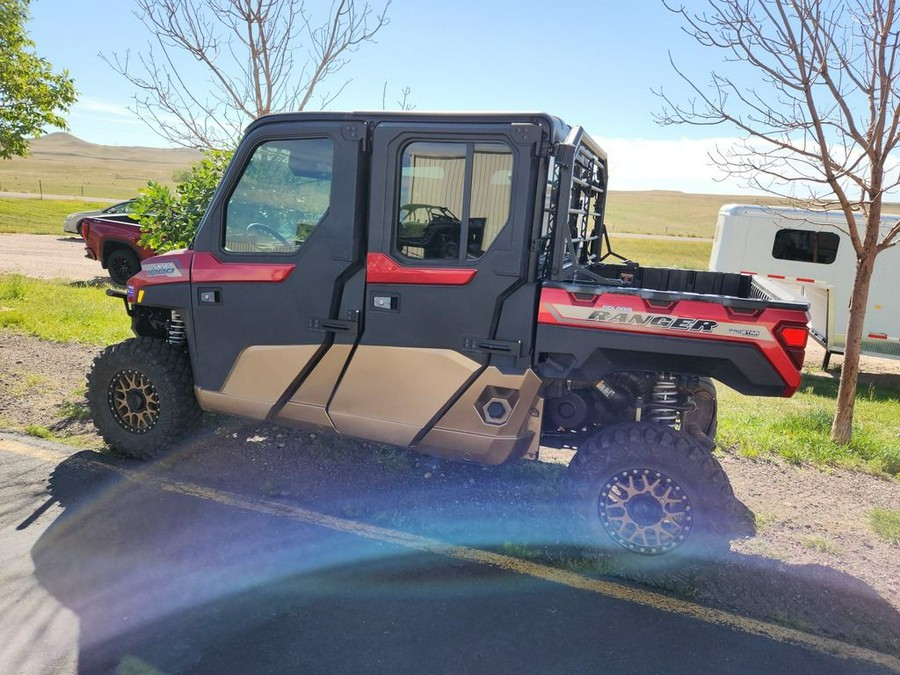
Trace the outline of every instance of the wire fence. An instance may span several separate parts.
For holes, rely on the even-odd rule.
[[[93,200],[120,200],[135,197],[150,181],[159,179],[144,176],[117,174],[111,178],[96,180],[81,180],[77,177],[32,176],[0,175],[0,193],[20,193],[30,195],[40,199],[64,196],[76,199]],[[160,180],[164,184],[173,182],[172,181]]]

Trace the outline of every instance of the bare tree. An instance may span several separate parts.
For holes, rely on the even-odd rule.
[[[398,110],[403,111],[412,111],[417,107],[411,101],[411,88],[407,86],[400,90],[401,97],[395,101]],[[387,94],[388,84],[386,80],[383,86],[382,101],[382,110],[387,110]]]
[[[743,140],[733,148],[718,151],[712,159],[729,174],[743,178],[750,186],[814,206],[838,209],[843,212],[857,260],[836,412],[831,431],[832,441],[843,444],[850,442],[864,319],[876,256],[900,241],[900,222],[880,233],[884,196],[900,184],[897,160],[893,155],[900,141],[900,22],[895,0],[708,0],[700,12],[663,2],[667,8],[681,16],[684,30],[701,45],[722,51],[728,75],[713,71],[707,86],[701,86],[672,64],[694,95],[687,103],[675,103],[660,90],[665,105],[657,119],[664,124],[729,125],[739,130]]]
[[[321,92],[322,83],[347,65],[350,55],[363,44],[372,41],[379,30],[386,25],[389,0],[377,15],[368,3],[362,5],[354,0],[333,0],[327,18],[316,23],[302,0],[137,0],[137,16],[153,35],[148,50],[134,58],[129,52],[102,57],[137,88],[133,109],[156,133],[179,146],[210,148],[233,144],[248,121],[272,112],[305,110],[316,97],[319,108],[328,106],[347,85],[346,80],[335,89]],[[199,64],[208,84],[201,86],[190,75],[185,63]]]

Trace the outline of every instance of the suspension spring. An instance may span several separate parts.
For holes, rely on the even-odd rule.
[[[651,394],[651,402],[647,415],[653,422],[665,424],[675,429],[680,427],[679,396],[676,375],[661,372],[653,386]]]
[[[168,341],[170,344],[180,346],[186,344],[186,330],[185,323],[179,312],[172,311],[170,320],[168,324]]]

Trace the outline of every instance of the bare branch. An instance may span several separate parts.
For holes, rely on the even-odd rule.
[[[137,16],[150,32],[152,45],[136,60],[114,54],[101,56],[112,68],[130,81],[138,90],[132,109],[154,130],[169,141],[185,146],[216,147],[233,144],[246,124],[258,116],[274,112],[305,109],[315,95],[324,107],[337,98],[349,83],[345,82],[333,91],[319,97],[318,88],[348,63],[351,54],[364,44],[375,41],[376,34],[389,22],[386,15],[390,0],[376,13],[370,5],[353,0],[336,0],[324,21],[314,23],[301,0],[137,0]],[[306,63],[296,63],[296,55],[306,53]]]
[[[837,411],[832,429],[832,439],[843,444],[849,441],[855,388],[868,290],[877,255],[900,242],[900,221],[884,229],[882,211],[885,195],[900,186],[900,169],[893,158],[900,142],[900,20],[895,0],[706,0],[706,12],[665,4],[681,18],[683,30],[701,45],[723,52],[725,66],[745,68],[738,76],[714,72],[703,87],[671,63],[693,98],[679,105],[659,89],[663,107],[656,120],[662,124],[729,125],[741,132],[742,139],[736,146],[715,153],[710,157],[728,175],[743,179],[749,186],[799,202],[798,194],[806,192],[803,204],[841,210],[857,260]],[[743,76],[748,68],[756,75],[748,86]]]

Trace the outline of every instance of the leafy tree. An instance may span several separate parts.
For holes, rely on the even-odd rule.
[[[73,83],[66,70],[55,74],[50,63],[33,53],[34,42],[28,38],[24,28],[29,16],[28,8],[29,0],[0,0],[0,159],[26,155],[28,151],[28,139],[41,133],[46,125],[66,129],[67,125],[60,113],[66,112],[75,100],[76,94]]]
[[[674,67],[692,91],[693,99],[678,104],[660,91],[666,105],[658,120],[665,124],[726,125],[736,128],[744,141],[711,157],[726,173],[745,179],[750,186],[809,205],[841,210],[857,260],[837,406],[830,437],[842,445],[850,441],[861,347],[869,288],[878,255],[900,242],[900,221],[881,230],[884,196],[900,186],[900,172],[896,160],[900,142],[900,11],[895,0],[707,0],[701,9],[665,5],[681,17],[684,30],[701,45],[723,52],[722,69],[711,74],[708,86],[702,86]]]
[[[152,181],[143,189],[135,206],[135,216],[141,224],[141,244],[159,253],[188,247],[209,204],[234,151],[210,150],[205,153],[205,158],[189,169],[176,186],[174,192],[167,186]]]
[[[136,0],[138,17],[152,36],[151,46],[132,60],[131,54],[104,56],[108,63],[137,88],[133,111],[162,137],[181,146],[209,148],[233,145],[248,122],[259,116],[276,112],[305,110],[316,98],[320,107],[326,107],[346,86],[346,81],[334,91],[322,92],[323,83],[341,70],[355,51],[373,38],[387,22],[386,13],[389,0],[377,15],[369,4],[351,0],[334,0],[325,16],[315,20],[303,0]],[[209,86],[196,85],[204,77]]]

